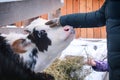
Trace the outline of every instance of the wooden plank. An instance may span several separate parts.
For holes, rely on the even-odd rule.
[[[87,38],[93,38],[93,28],[88,28],[86,29],[87,31]],[[91,12],[92,10],[92,0],[87,0],[87,12]]]
[[[100,28],[94,28],[94,34],[93,38],[100,38],[101,36],[101,32]],[[99,0],[93,0],[93,11],[95,11],[99,9]]]
[[[86,12],[86,0],[80,0],[80,12],[82,13]],[[81,28],[81,38],[86,38],[87,36],[86,32],[86,28]]]
[[[106,0],[100,0],[99,4],[100,2],[100,7],[102,7],[102,6],[105,1]]]
[[[66,9],[67,13],[68,14],[72,14],[74,12],[72,11],[73,5],[73,0],[67,0],[66,8],[67,10]]]
[[[101,28],[101,38],[106,38],[106,26],[105,26]],[[100,7],[103,5],[104,1],[105,0],[100,0]]]
[[[80,9],[80,6],[79,1],[81,0],[73,0],[73,13],[79,13]],[[79,28],[75,28],[76,36],[76,38],[79,38],[81,35],[81,29]]]
[[[77,28],[78,36],[76,36],[76,38],[80,38],[81,36],[81,28]],[[80,12],[80,0],[78,0],[77,4],[78,2],[78,12]]]
[[[99,38],[106,38],[106,26],[103,26],[101,29],[101,37]]]
[[[79,5],[80,7],[79,1],[81,0],[73,0],[73,13],[78,13],[80,9],[80,8]]]
[[[48,14],[44,14],[40,16],[40,18],[47,19],[48,19]]]
[[[87,0],[87,4],[86,2],[87,6],[87,12],[91,12],[92,10],[92,2],[94,1],[90,0]]]
[[[22,21],[18,22],[17,22],[14,24],[18,27],[21,27],[22,25]]]

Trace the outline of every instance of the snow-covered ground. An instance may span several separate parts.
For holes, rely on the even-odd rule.
[[[94,58],[96,60],[106,60],[107,58],[107,54],[106,43],[106,39],[92,39],[81,38],[77,39],[74,39],[67,48],[63,51],[61,56],[60,57],[61,59],[68,55],[79,56],[84,56],[84,58],[86,61],[88,56]],[[84,79],[87,80],[108,80],[106,79],[105,79],[107,74],[107,72],[97,72],[92,69],[91,66],[85,65],[83,68],[83,76],[85,72],[86,71],[90,71],[91,73]]]
[[[77,39],[74,39],[70,44],[62,53],[61,58],[62,58],[67,55],[81,56],[88,57],[85,55],[88,55],[94,58],[95,59],[100,60],[104,60],[102,59],[106,58],[106,52],[107,54],[106,45],[106,39],[92,39],[81,38]]]

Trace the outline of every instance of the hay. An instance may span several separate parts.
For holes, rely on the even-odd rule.
[[[65,59],[61,60],[60,59],[56,59],[51,66],[47,68],[44,72],[48,73],[54,76],[55,78],[55,80],[83,80],[85,76],[81,76],[82,66],[83,68],[83,57],[79,56],[69,56],[65,57]]]

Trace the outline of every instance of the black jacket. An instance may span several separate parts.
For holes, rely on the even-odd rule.
[[[74,27],[75,28],[79,27],[80,28],[84,28],[97,27],[95,26],[100,27],[106,25],[107,39],[108,55],[108,62],[110,67],[109,68],[110,80],[120,80],[120,0],[106,0],[102,7],[98,10],[93,12],[85,13],[81,13],[71,14],[63,16],[60,17],[60,24],[64,26],[65,25],[70,25]]]

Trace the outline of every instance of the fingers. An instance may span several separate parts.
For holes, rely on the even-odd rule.
[[[52,20],[49,21],[44,24],[47,25],[48,25],[52,28],[57,26],[57,23],[52,21]]]
[[[45,25],[49,25],[51,28],[55,27],[60,26],[59,19],[60,18],[56,18],[54,19],[49,21],[45,23]]]
[[[49,26],[52,28],[58,26],[58,24],[56,23],[54,23]]]
[[[86,64],[92,66],[96,66],[96,63],[93,59],[89,58],[88,59],[85,63]]]
[[[87,62],[88,65],[92,65],[92,59],[88,59]]]
[[[55,22],[49,21],[44,24],[51,26],[50,27],[52,28],[57,26],[59,25]]]
[[[47,22],[46,21],[45,25],[50,25],[54,23],[56,23],[51,20]]]

